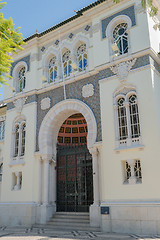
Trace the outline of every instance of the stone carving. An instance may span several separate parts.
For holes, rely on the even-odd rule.
[[[93,96],[94,92],[94,88],[93,84],[87,84],[83,86],[82,89],[82,96],[85,98],[92,96]]]
[[[120,82],[124,83],[123,82],[127,80],[127,75],[128,77],[129,71],[130,71],[132,67],[135,63],[137,59],[136,58],[129,61],[126,61],[114,66],[111,66],[110,68],[114,74],[115,73],[117,75],[120,81]]]
[[[13,102],[15,106],[17,113],[21,113],[26,100],[27,100],[27,97],[22,97],[24,98],[20,98],[18,99]]]
[[[42,99],[41,102],[41,108],[42,110],[46,110],[46,109],[50,108],[51,103],[51,99],[47,97],[47,98]]]

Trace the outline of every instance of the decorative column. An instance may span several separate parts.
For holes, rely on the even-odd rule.
[[[45,205],[45,206],[49,204],[49,165],[50,159],[46,158],[44,160],[43,158],[44,166],[44,187],[43,191],[44,190],[43,192],[44,196],[43,201],[43,205]]]
[[[134,170],[135,164],[135,163],[134,159],[131,159],[127,161],[130,166],[131,170],[131,175],[129,179],[128,178],[129,184],[136,184],[137,179],[136,178]]]
[[[98,151],[96,147],[93,147],[89,149],[89,150],[92,156],[93,175],[93,193],[94,198],[93,205],[90,206],[90,225],[93,226],[98,227],[100,224],[100,201],[99,184],[99,176],[98,159]]]

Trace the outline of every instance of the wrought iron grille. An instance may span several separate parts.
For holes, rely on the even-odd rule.
[[[93,202],[93,180],[92,161],[92,157],[88,150],[86,145],[77,145],[73,146],[58,146],[57,153],[57,211],[70,212],[89,212],[89,207]]]

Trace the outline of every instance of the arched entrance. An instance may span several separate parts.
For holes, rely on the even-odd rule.
[[[57,211],[68,212],[89,212],[89,207],[93,202],[93,178],[92,161],[92,157],[87,147],[87,135],[88,131],[87,127],[87,123],[85,119],[82,114],[78,113],[72,115],[64,121],[59,131],[58,137],[57,152]]]
[[[60,127],[66,119],[70,116],[74,114],[81,113],[84,117],[86,121],[87,125],[88,132],[87,137],[87,147],[92,156],[93,176],[93,203],[90,209],[90,220],[94,219],[94,222],[97,221],[97,214],[99,214],[99,197],[98,162],[98,150],[96,142],[97,130],[97,126],[95,118],[93,113],[91,109],[83,102],[78,100],[73,99],[69,99],[60,102],[51,108],[43,120],[40,128],[39,135],[39,149],[41,158],[40,177],[40,195],[41,209],[42,209],[41,214],[41,222],[45,223],[53,214],[56,210],[56,182],[57,184],[56,176],[57,170],[56,172],[57,144],[57,139]]]

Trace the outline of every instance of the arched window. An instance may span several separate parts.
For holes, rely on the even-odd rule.
[[[125,93],[126,94],[116,96],[115,111],[116,133],[116,137],[117,147],[124,146],[124,145],[129,146],[133,144],[139,144],[141,139],[140,128],[140,124],[138,106],[137,98],[136,93],[132,91],[133,92]]]
[[[26,124],[24,120],[22,121],[20,121],[15,123],[14,134],[14,151],[13,156],[15,157],[19,157],[24,156],[25,152],[25,145],[26,129]]]
[[[0,166],[0,183],[2,180],[3,168],[3,163],[1,163]]]
[[[132,138],[136,138],[140,136],[140,128],[139,117],[138,108],[137,99],[136,95],[131,95],[129,98],[129,102],[130,118],[131,132],[131,136]]]
[[[72,62],[70,58],[70,51],[68,50],[63,54],[62,58],[63,64],[64,76],[66,77],[70,76],[70,74],[72,70],[71,64]]]
[[[118,114],[119,130],[119,139],[122,140],[126,139],[128,137],[127,122],[126,109],[124,103],[125,103],[125,99],[124,98],[120,98],[117,103],[118,105]]]
[[[128,52],[128,35],[127,30],[128,26],[127,23],[122,23],[118,24],[115,28],[113,32],[114,44],[115,42],[118,48],[119,52],[120,55],[124,54]]]
[[[19,72],[18,77],[17,88],[17,92],[22,92],[25,87],[26,78],[25,75],[26,71],[25,67],[22,67]]]
[[[55,82],[55,80],[57,77],[57,70],[56,61],[56,57],[54,56],[50,59],[49,64],[49,75],[48,82],[50,83]]]
[[[77,52],[77,59],[79,71],[84,71],[86,69],[87,65],[87,55],[86,48],[86,44],[82,44],[78,47]]]

